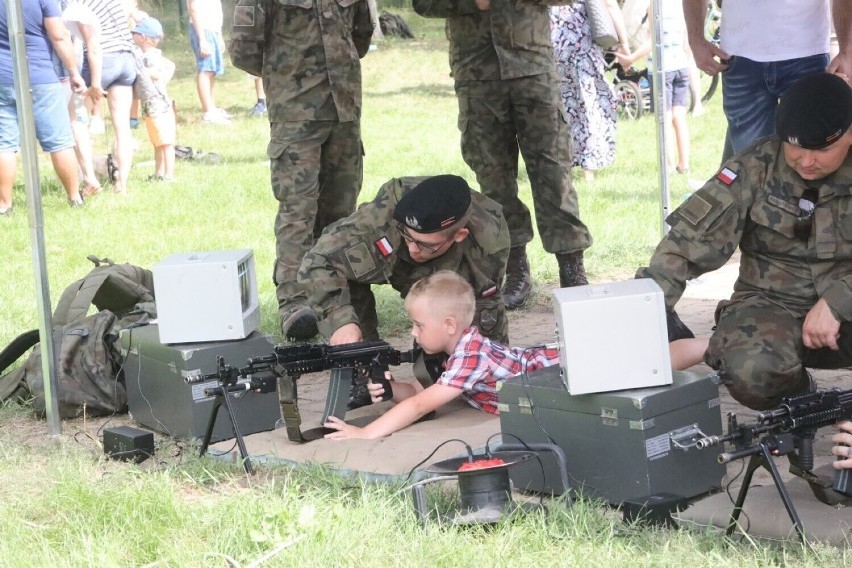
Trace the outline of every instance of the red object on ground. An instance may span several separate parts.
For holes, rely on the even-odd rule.
[[[465,471],[488,468],[503,465],[506,463],[503,459],[497,458],[491,459],[478,460],[471,462],[464,462],[458,469],[458,471]]]

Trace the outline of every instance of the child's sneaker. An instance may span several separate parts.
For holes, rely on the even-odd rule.
[[[263,116],[267,114],[267,105],[265,100],[259,100],[254,106],[250,112],[250,116],[255,117]]]

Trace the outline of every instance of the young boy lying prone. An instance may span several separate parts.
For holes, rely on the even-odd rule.
[[[510,377],[559,363],[559,350],[540,347],[526,348],[509,348],[485,338],[472,324],[475,306],[473,290],[467,281],[453,271],[439,271],[414,283],[405,300],[405,309],[412,322],[411,334],[422,349],[428,354],[443,353],[449,355],[444,371],[434,384],[424,389],[416,382],[394,382],[392,401],[397,404],[365,427],[356,427],[332,416],[323,426],[335,430],[324,437],[332,439],[360,438],[373,439],[386,436],[415,422],[425,415],[460,396],[477,409],[498,415],[496,383]],[[699,362],[708,342],[704,339],[680,339],[669,344],[673,368],[683,369]],[[368,386],[374,404],[380,401],[384,388],[371,382]]]

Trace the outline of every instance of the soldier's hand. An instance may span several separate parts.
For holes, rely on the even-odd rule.
[[[490,0],[475,0],[475,3],[477,7],[480,11],[486,11],[490,9]]]
[[[817,349],[827,347],[833,350],[838,350],[837,340],[840,334],[840,323],[834,316],[827,303],[824,299],[820,299],[809,311],[805,318],[802,330],[804,346],[810,349]]]
[[[841,432],[832,436],[832,443],[837,444],[831,448],[831,453],[844,459],[834,461],[832,464],[835,469],[839,469],[852,468],[852,421],[844,421],[834,425]]]
[[[362,341],[362,337],[361,330],[358,324],[354,323],[348,323],[337,329],[331,336],[329,340],[329,345],[339,345],[358,342]]]

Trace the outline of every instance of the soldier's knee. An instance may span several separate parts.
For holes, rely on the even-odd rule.
[[[783,397],[791,396],[806,391],[809,386],[809,381],[802,365],[798,364],[786,369],[778,369],[777,360],[773,366],[770,361],[758,357],[751,360],[747,366],[737,366],[723,360],[719,373],[722,384],[726,385],[732,397],[738,402],[749,408],[756,410],[764,410],[776,407],[780,404]]]

